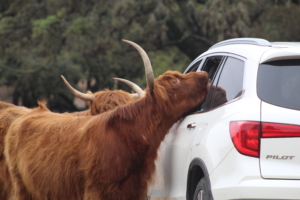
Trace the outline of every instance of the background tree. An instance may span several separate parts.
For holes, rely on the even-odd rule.
[[[36,99],[48,99],[51,109],[58,111],[67,111],[78,110],[73,102],[73,96],[66,88],[60,78],[61,73],[75,86],[82,79],[87,80],[87,90],[96,91],[106,88],[114,89],[118,87],[125,90],[130,88],[121,84],[114,84],[112,77],[119,77],[131,80],[145,88],[144,72],[142,60],[136,50],[120,40],[127,39],[139,44],[147,51],[153,64],[155,77],[169,70],[183,71],[192,60],[215,43],[222,40],[238,37],[260,37],[272,41],[276,40],[287,41],[299,41],[300,39],[297,23],[300,9],[298,0],[188,0],[104,0],[100,1],[92,0],[0,0],[0,85],[13,86],[13,103],[31,107],[36,106]]]

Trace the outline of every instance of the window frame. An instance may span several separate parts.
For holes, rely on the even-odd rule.
[[[212,108],[211,108],[213,101],[211,101],[208,109],[202,110],[203,105],[207,102],[207,98],[209,97],[210,93],[212,96],[213,97],[215,90],[213,91],[211,89],[208,91],[208,95],[204,102],[201,105],[200,110],[196,111],[199,113],[208,112],[223,106],[241,99],[245,91],[244,87],[245,73],[246,61],[247,59],[243,57],[233,54],[226,53],[222,54],[218,54],[210,54],[204,57],[202,62],[200,63],[203,63],[199,69],[200,70],[204,70],[206,66],[205,65],[208,59],[212,57],[219,56],[223,56],[223,57],[219,66],[218,67],[211,83],[212,84],[217,83],[214,85],[218,86],[219,82],[220,76],[222,73],[222,71],[226,62],[229,57],[240,60],[244,63],[243,67],[244,67],[243,79],[242,86],[242,91],[241,95],[219,106]],[[211,92],[213,92],[214,93],[212,95]]]
[[[216,84],[217,86],[218,82],[221,72],[223,68],[224,62],[225,62],[227,58],[227,54],[215,54],[213,55],[208,55],[205,59],[202,66],[201,65],[201,70],[205,70],[206,66],[206,64],[210,58],[215,57],[222,56],[222,58],[219,65],[216,70],[212,80],[211,81],[212,86],[215,82],[215,81],[217,82]],[[206,106],[207,101],[210,96],[213,97],[214,93],[214,90],[210,89],[208,92],[207,96],[205,100],[201,105],[199,110],[197,111],[200,112],[206,112],[211,110],[211,106],[212,102],[211,100],[210,105],[208,105],[209,108],[204,110],[202,109],[207,106],[207,104]]]
[[[183,74],[186,74],[190,72],[194,72],[199,71],[199,67],[200,67],[202,63],[203,65],[203,59],[199,59],[194,62],[192,62],[184,72]],[[196,69],[195,71],[194,68],[195,70],[194,65],[196,64],[199,63]]]

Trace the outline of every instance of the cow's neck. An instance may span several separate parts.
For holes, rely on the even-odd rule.
[[[165,107],[163,108],[158,106],[155,100],[149,95],[138,101],[116,109],[116,110],[109,113],[106,116],[108,120],[107,127],[109,129],[111,128],[116,137],[122,137],[123,145],[127,145],[128,153],[130,152],[133,155],[131,160],[132,164],[128,166],[127,173],[122,179],[123,180],[120,184],[120,188],[133,187],[139,185],[140,189],[138,190],[141,194],[134,194],[141,197],[146,194],[148,185],[151,180],[155,170],[155,160],[157,157],[157,151],[161,142],[171,127],[176,121],[178,117],[171,115],[172,111]]]
[[[149,94],[147,97],[140,100],[134,103],[118,108],[109,115],[109,124],[119,131],[116,131],[127,137],[131,137],[133,141],[134,140],[141,140],[141,143],[145,142],[149,142],[153,148],[158,148],[158,147],[168,131],[171,127],[176,121],[179,116],[175,116],[170,114],[171,111],[166,108],[159,107],[153,98]]]

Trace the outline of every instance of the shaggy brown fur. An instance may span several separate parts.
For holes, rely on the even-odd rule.
[[[19,106],[15,106],[15,105],[0,101],[0,199],[3,200],[9,199],[11,190],[11,182],[10,180],[6,162],[3,154],[4,148],[4,138],[10,125],[14,120],[30,111],[30,109],[23,107]]]
[[[12,124],[5,139],[5,152],[11,177],[14,183],[14,189],[17,195],[15,200],[55,200],[60,199],[77,200],[144,200],[148,185],[151,180],[155,167],[154,163],[157,156],[157,149],[171,126],[188,112],[200,104],[206,98],[208,76],[206,72],[193,72],[183,75],[181,73],[169,71],[156,79],[152,90],[146,90],[146,96],[138,101],[119,107],[112,111],[100,115],[76,117],[52,113],[42,108],[38,108],[18,119]]]

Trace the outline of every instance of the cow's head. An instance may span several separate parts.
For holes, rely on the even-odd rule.
[[[175,71],[168,71],[162,75],[155,79],[149,57],[143,49],[138,45],[130,41],[122,40],[127,43],[128,43],[138,50],[142,58],[144,63],[147,82],[148,88],[148,95],[152,95],[154,99],[161,108],[162,109],[169,109],[178,110],[178,113],[183,113],[194,108],[204,101],[207,94],[207,90],[208,76],[207,72],[202,71],[198,72],[191,72],[187,74],[183,74]]]

